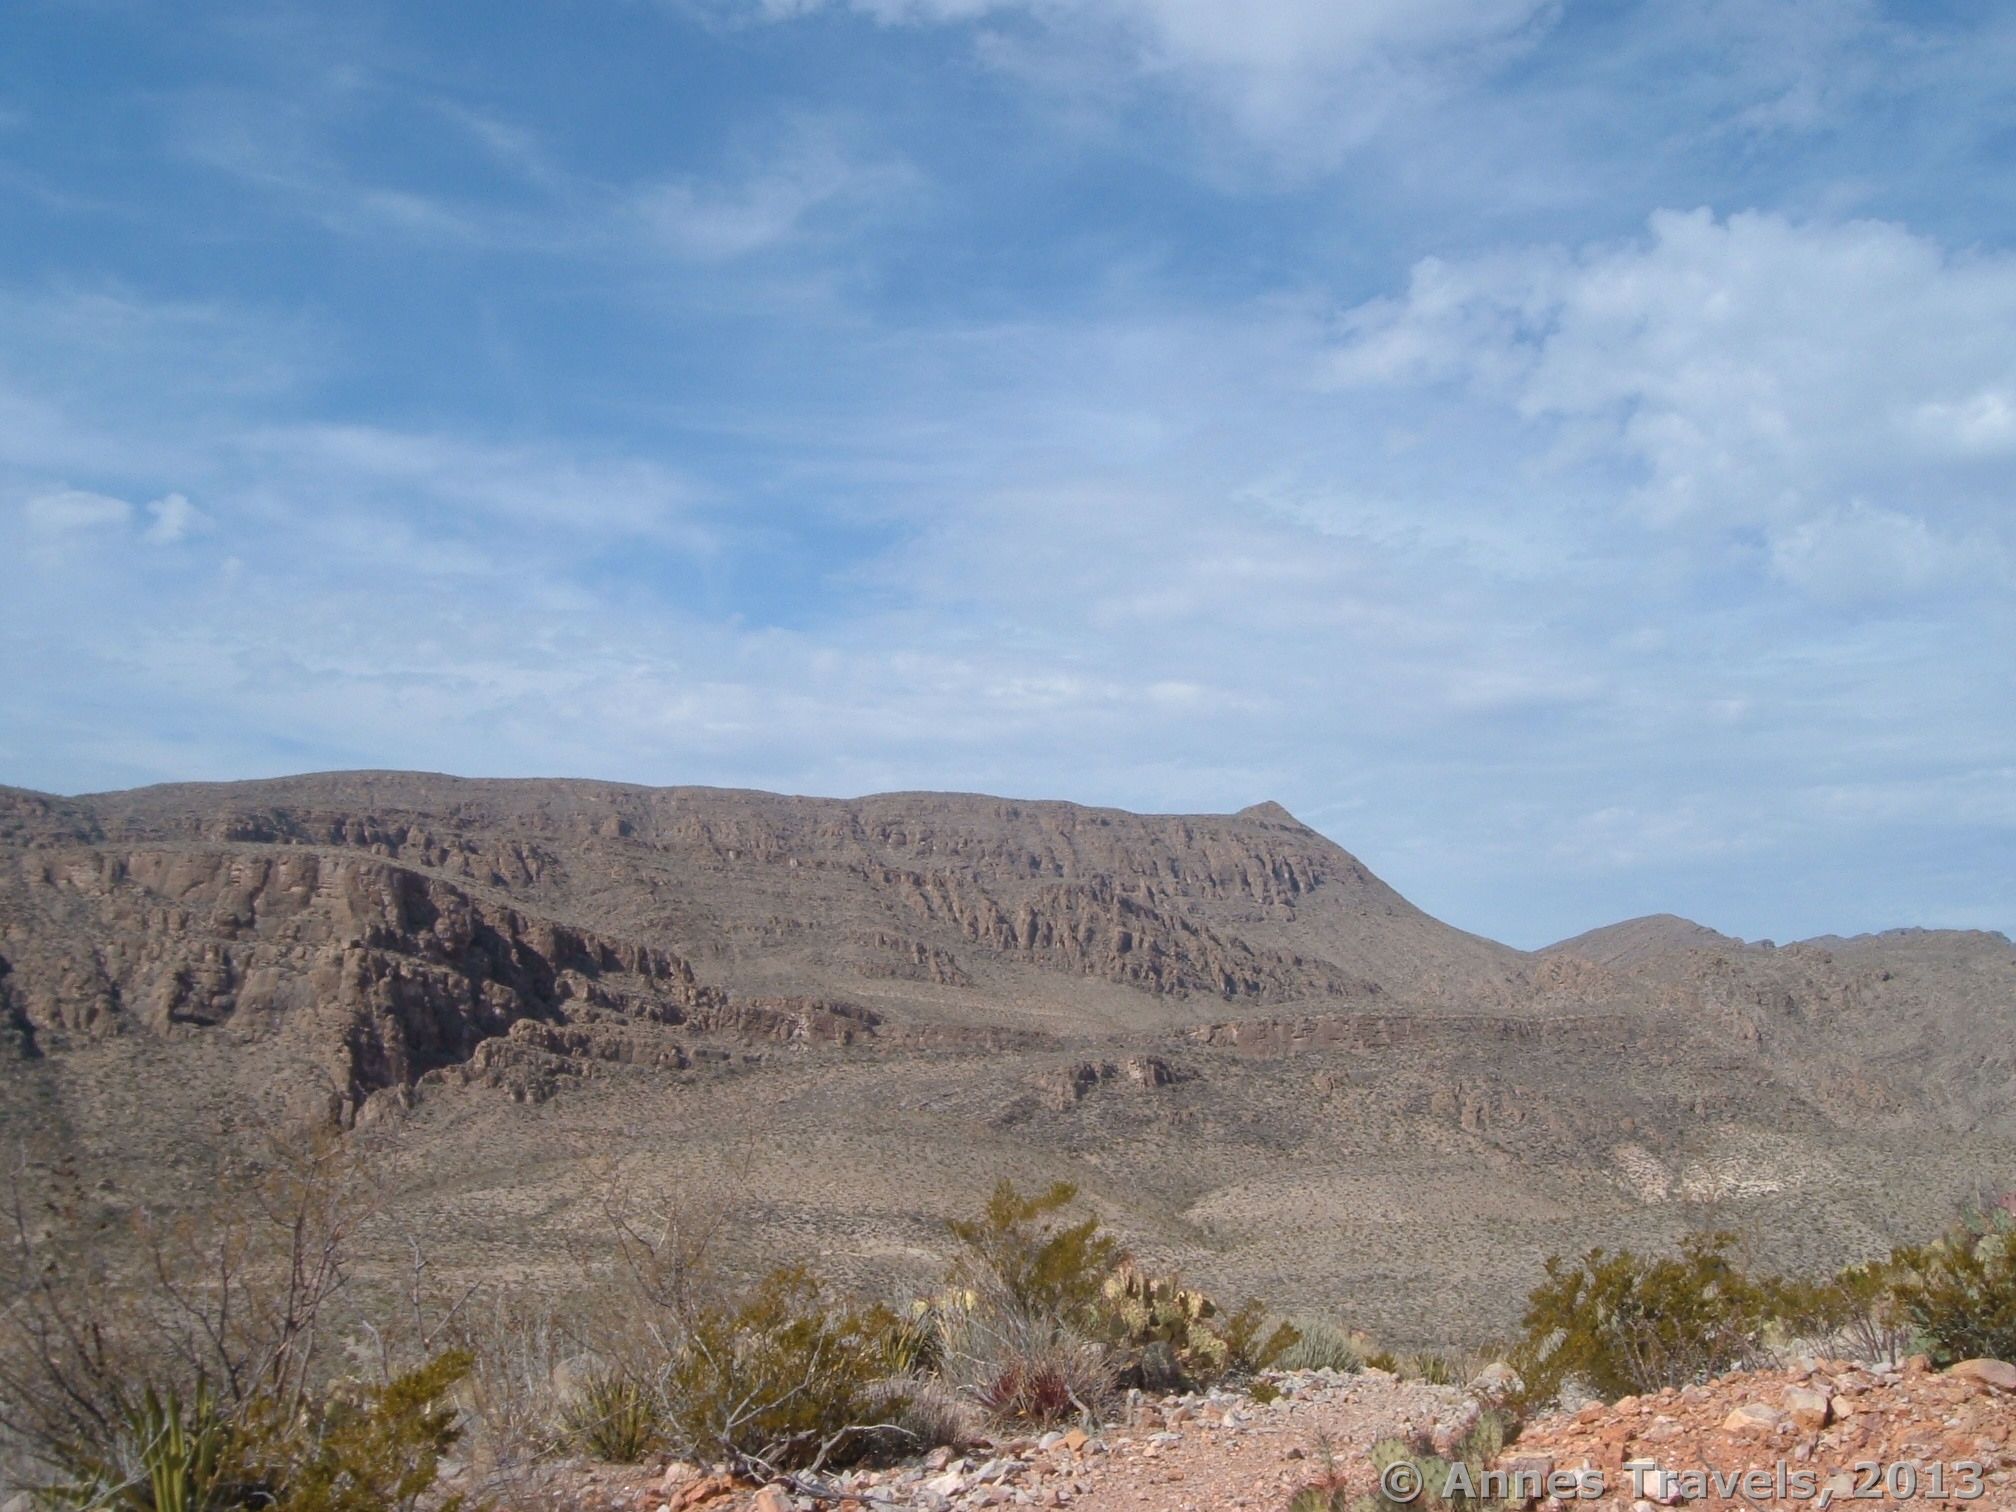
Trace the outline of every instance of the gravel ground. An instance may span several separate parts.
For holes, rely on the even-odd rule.
[[[1935,1374],[1921,1359],[1899,1367],[1808,1360],[1786,1370],[1738,1373],[1707,1383],[1538,1420],[1527,1427],[1500,1464],[1525,1473],[1598,1472],[1603,1493],[1541,1502],[1541,1512],[1657,1512],[1657,1504],[1795,1512],[1829,1505],[1871,1509],[1934,1508],[2016,1512],[2016,1367],[1980,1361]],[[923,1462],[842,1478],[855,1497],[837,1505],[945,1512],[997,1507],[1070,1507],[1085,1512],[1206,1512],[1247,1508],[1281,1512],[1298,1487],[1328,1483],[1370,1490],[1366,1451],[1381,1438],[1432,1434],[1475,1411],[1466,1393],[1367,1370],[1361,1374],[1297,1373],[1272,1377],[1283,1395],[1269,1404],[1231,1393],[1135,1400],[1124,1426],[1003,1441],[959,1455],[940,1450]],[[754,1490],[677,1465],[663,1474],[582,1467],[555,1470],[537,1495],[508,1506],[587,1512],[807,1512],[820,1504],[777,1488]],[[1725,1483],[1705,1489],[1681,1477],[1773,1473],[1782,1462],[1788,1472],[1811,1472],[1814,1487],[1759,1495]],[[1907,1476],[1889,1468],[1909,1464],[1913,1495],[1894,1495]]]

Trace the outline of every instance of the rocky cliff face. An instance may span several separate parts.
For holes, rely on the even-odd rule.
[[[1136,991],[1146,1020],[1157,1000],[1193,996],[1274,1004],[1378,997],[1383,985],[1326,956],[1249,942],[1240,924],[1284,925],[1353,891],[1378,896],[1404,929],[1440,930],[1393,899],[1353,858],[1272,810],[1245,817],[1159,820],[1073,808],[932,797],[826,804],[753,795],[362,775],[216,788],[170,788],[77,801],[10,792],[0,807],[6,869],[0,891],[9,1020],[40,1050],[110,1034],[313,1019],[349,1045],[346,1083],[360,1091],[412,1080],[526,1019],[557,1023],[587,1011],[663,1023],[716,1022],[738,986],[769,996],[858,994],[878,982],[915,983],[946,996],[998,1001],[1004,973],[1051,981],[1069,1009],[1077,978]]]
[[[463,891],[446,879],[368,857],[242,843],[221,848],[133,849],[122,846],[38,848],[17,853],[0,888],[8,1010],[26,1054],[59,1053],[79,1042],[124,1034],[176,1035],[220,1028],[294,1036],[325,1066],[352,1105],[380,1088],[410,1084],[431,1069],[467,1060],[477,1045],[527,1019],[557,1023],[594,1013],[668,1025],[722,1010],[725,999],[674,953],[534,915]]]

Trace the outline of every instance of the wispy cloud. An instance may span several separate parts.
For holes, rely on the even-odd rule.
[[[705,178],[672,178],[641,185],[630,192],[631,205],[647,238],[678,256],[705,262],[724,262],[799,242],[817,226],[826,227],[884,204],[918,185],[915,175],[901,163],[864,157],[848,150],[842,134],[830,124],[800,122],[738,174]]]
[[[825,8],[849,9],[882,25],[972,25],[979,57],[1030,83],[1084,100],[1132,88],[1173,89],[1202,101],[1241,132],[1292,159],[1321,160],[1363,139],[1394,113],[1429,105],[1534,43],[1560,16],[1560,0],[1418,0],[1341,4],[1320,0],[1263,0],[1234,9],[1176,0],[1095,0],[1083,5],[1051,0],[758,0],[746,10],[775,22],[796,19]],[[734,3],[714,7],[717,14],[733,15],[745,7]]]
[[[664,254],[715,265],[831,237],[921,187],[917,176],[900,158],[863,146],[843,121],[795,113],[769,126],[720,162],[617,179],[569,163],[536,131],[501,114],[442,97],[362,87],[347,76],[339,87],[285,102],[249,93],[194,95],[179,102],[174,141],[185,159],[265,193],[329,231],[346,237],[628,263]],[[502,176],[488,191],[423,182],[402,183],[352,168],[339,146],[345,130],[370,120],[431,134],[473,152]]]
[[[31,497],[23,507],[23,516],[30,533],[44,538],[75,535],[122,525],[131,517],[131,506],[120,499],[83,490],[66,489]]]

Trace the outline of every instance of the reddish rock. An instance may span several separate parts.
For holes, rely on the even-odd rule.
[[[2016,1393],[2016,1365],[1992,1358],[1978,1358],[1960,1362],[1949,1369],[1948,1375],[2002,1392]]]
[[[1723,1431],[1729,1433],[1758,1433],[1774,1431],[1784,1419],[1784,1415],[1776,1409],[1759,1402],[1747,1402],[1736,1407],[1725,1416],[1721,1424]]]
[[[1816,1432],[1828,1425],[1832,1414],[1832,1402],[1826,1391],[1794,1386],[1786,1389],[1782,1398],[1785,1413],[1798,1428],[1810,1432]]]

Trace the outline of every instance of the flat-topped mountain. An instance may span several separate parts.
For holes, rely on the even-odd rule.
[[[536,1264],[591,1205],[584,1173],[613,1159],[667,1187],[733,1193],[753,1245],[816,1250],[865,1281],[936,1265],[937,1217],[1007,1175],[1076,1178],[1146,1252],[1294,1305],[1339,1309],[1404,1338],[1462,1337],[1502,1322],[1544,1252],[1676,1233],[1705,1214],[1750,1223],[1787,1258],[1831,1259],[1925,1227],[1957,1192],[2016,1173],[2016,952],[2002,936],[1920,931],[1768,948],[1668,917],[1629,921],[1529,954],[1462,932],[1417,910],[1352,855],[1270,803],[1219,816],[1151,816],[1066,804],[931,793],[832,801],[728,790],[364,772],[63,798],[0,788],[0,1131],[96,1173],[127,1201],[168,1193],[223,1139],[259,1120],[334,1120],[384,1144],[407,1210],[468,1265]]]

